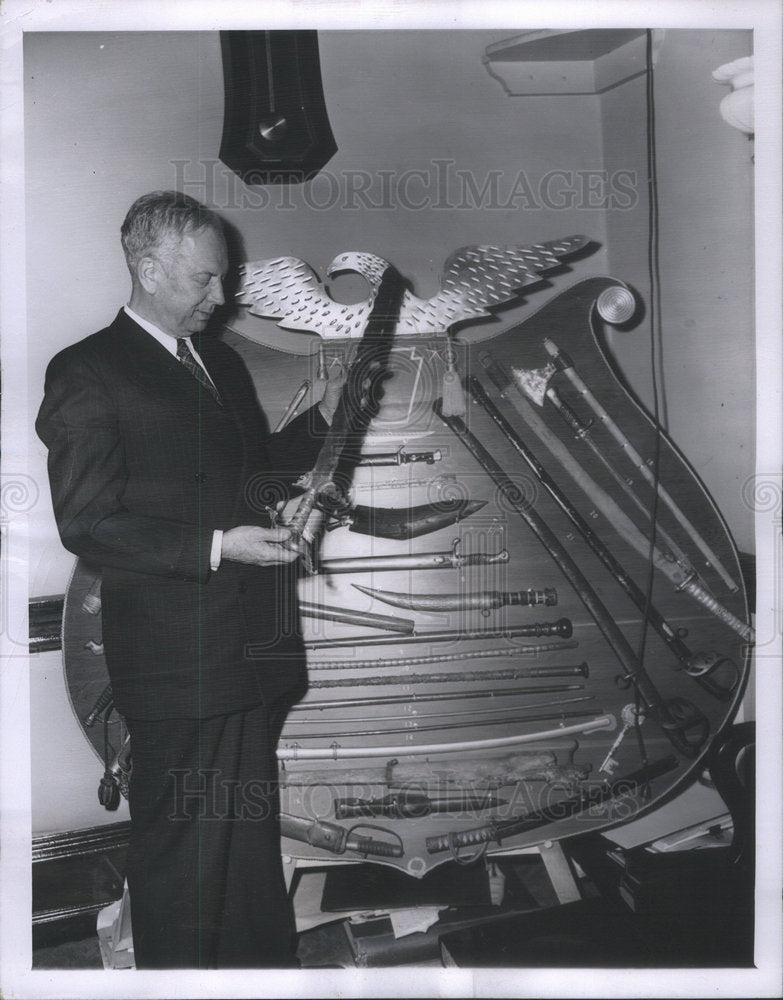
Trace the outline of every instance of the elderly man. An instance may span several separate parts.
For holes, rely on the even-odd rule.
[[[339,396],[339,385],[330,383],[321,403],[272,436],[267,434],[251,380],[239,357],[220,340],[201,335],[222,300],[228,253],[219,219],[196,201],[177,192],[154,192],[136,200],[122,225],[122,243],[132,280],[131,299],[109,326],[59,353],[50,364],[36,429],[49,450],[49,477],[58,529],[66,548],[102,570],[103,641],[116,707],[127,721],[133,755],[130,788],[131,837],[127,870],[137,968],[291,967],[296,965],[294,926],[283,878],[279,844],[275,746],[285,713],[306,687],[303,648],[297,625],[295,555],[285,547],[287,529],[271,527],[268,515],[252,498],[282,496],[298,474],[312,467]]]

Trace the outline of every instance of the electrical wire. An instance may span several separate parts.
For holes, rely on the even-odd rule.
[[[659,250],[659,209],[656,152],[655,115],[655,87],[653,57],[653,34],[651,29],[646,30],[646,88],[645,92],[647,188],[648,192],[648,233],[647,262],[650,293],[650,357],[655,435],[652,462],[653,491],[650,515],[651,529],[650,545],[645,592],[645,605],[638,651],[639,664],[644,662],[655,573],[654,557],[658,517],[662,421],[667,424],[665,393],[663,380]],[[642,718],[639,691],[636,687],[634,726],[643,772],[646,770],[648,759],[641,727]],[[642,787],[649,797],[649,783],[644,780]]]

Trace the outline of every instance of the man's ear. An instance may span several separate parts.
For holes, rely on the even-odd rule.
[[[154,295],[158,287],[160,262],[156,258],[149,256],[140,258],[137,267],[137,276],[140,284],[148,294]]]

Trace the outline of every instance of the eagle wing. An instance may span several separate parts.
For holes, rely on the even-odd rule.
[[[405,291],[395,333],[405,335],[443,333],[457,322],[488,316],[492,307],[514,299],[520,288],[540,280],[543,273],[560,265],[562,259],[587,245],[587,236],[572,236],[564,239],[528,246],[468,246],[455,251],[445,262],[440,291],[427,301]],[[329,276],[350,270],[362,275],[371,287],[368,300],[348,305],[335,302],[329,295],[313,270],[302,260],[290,256],[248,263],[241,267],[237,301],[258,316],[277,319],[280,327],[316,333],[323,338],[357,338],[362,335],[388,262],[367,252],[346,252],[335,257],[326,272]]]
[[[246,263],[240,269],[240,287],[236,297],[239,304],[248,306],[251,313],[260,317],[277,319],[279,326],[289,329],[313,332],[324,338],[357,338],[361,336],[373,306],[383,273],[389,265],[386,261],[372,254],[360,252],[338,254],[326,271],[329,276],[346,271],[353,271],[362,275],[370,283],[370,298],[361,302],[347,305],[336,302],[331,298],[315,273],[304,261],[294,257],[285,257]]]
[[[560,240],[528,246],[468,246],[457,250],[446,260],[440,291],[427,301],[408,293],[403,301],[397,334],[422,334],[442,332],[461,321],[489,316],[492,307],[514,299],[522,287],[539,281],[543,273],[560,265],[563,258],[584,247],[589,241],[587,237],[576,235]]]

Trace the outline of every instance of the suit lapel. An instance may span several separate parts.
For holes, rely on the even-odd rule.
[[[127,364],[126,375],[147,388],[151,388],[164,398],[173,400],[186,399],[192,402],[197,400],[202,409],[213,408],[215,413],[223,412],[225,408],[218,403],[209,391],[202,388],[196,378],[184,367],[182,363],[136,322],[122,309],[111,327],[126,350]],[[208,361],[204,357],[201,347],[196,346],[225,403],[230,395],[216,381]]]

